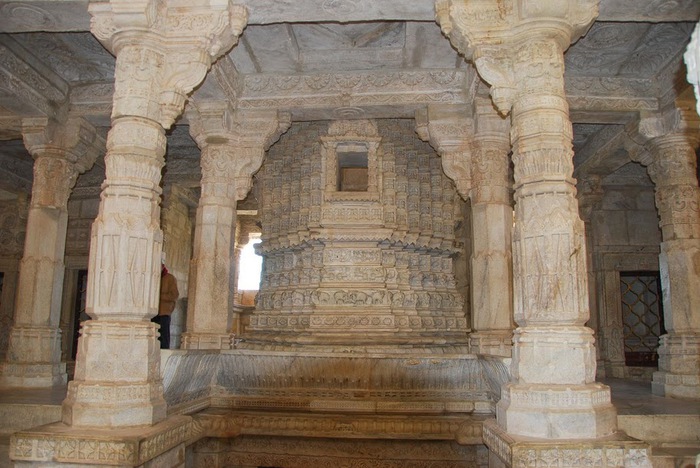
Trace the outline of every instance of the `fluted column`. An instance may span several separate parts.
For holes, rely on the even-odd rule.
[[[167,416],[159,370],[160,358],[156,325],[150,322],[158,307],[162,237],[160,226],[160,183],[166,145],[165,130],[182,111],[187,96],[203,79],[212,62],[234,44],[246,23],[246,10],[223,0],[203,0],[187,3],[113,0],[109,3],[91,3],[92,32],[116,57],[115,84],[111,129],[108,136],[104,181],[99,212],[92,229],[89,262],[87,312],[92,319],[84,324],[79,342],[75,376],[63,405],[63,422],[70,425],[114,427],[156,424]]]
[[[573,171],[572,130],[564,88],[564,52],[591,24],[597,13],[597,1],[572,2],[557,0],[544,3],[531,0],[522,0],[505,5],[495,2],[472,2],[464,0],[448,0],[437,4],[438,20],[454,45],[467,57],[472,57],[479,73],[491,86],[491,96],[500,113],[512,113],[511,139],[513,148],[515,194],[515,216],[513,233],[514,318],[519,327],[515,330],[511,381],[502,390],[502,397],[497,406],[497,426],[485,424],[485,441],[490,448],[498,450],[496,440],[508,435],[552,439],[595,439],[616,431],[616,412],[611,403],[609,388],[595,382],[595,353],[592,331],[584,325],[589,316],[584,227],[578,213]]]
[[[25,145],[35,160],[31,202],[28,215],[24,252],[20,267],[14,322],[10,335],[6,363],[2,364],[0,376],[0,386],[39,387],[65,384],[67,378],[65,367],[61,362],[61,335],[59,324],[64,272],[64,258],[68,217],[67,206],[70,193],[76,182],[78,175],[91,167],[99,153],[104,152],[104,141],[90,124],[82,118],[71,118],[64,122],[58,122],[44,118],[23,120],[22,130]]]
[[[655,201],[659,215],[662,240],[660,247],[659,263],[666,334],[661,337],[659,349],[659,371],[653,374],[652,390],[655,394],[683,398],[700,399],[700,191],[696,175],[697,166],[696,149],[700,140],[700,119],[689,107],[683,110],[674,109],[662,115],[641,120],[639,136],[645,139],[645,150],[635,153],[635,159],[647,167],[647,171],[655,185]]]
[[[201,159],[202,173],[201,195],[197,212],[193,253],[190,268],[190,282],[187,321],[187,332],[183,334],[182,347],[188,349],[229,349],[233,347],[234,282],[236,265],[234,261],[236,217],[237,202],[245,198],[252,186],[252,177],[261,166],[266,149],[288,128],[290,121],[286,118],[280,119],[276,112],[254,113],[234,112],[225,105],[217,103],[203,103],[196,106],[191,119],[191,133],[202,151]]]

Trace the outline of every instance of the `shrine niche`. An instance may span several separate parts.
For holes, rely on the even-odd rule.
[[[468,327],[463,307],[464,300],[456,285],[453,259],[462,249],[456,241],[454,227],[461,219],[460,201],[452,183],[442,172],[440,159],[429,146],[416,138],[411,121],[347,120],[343,121],[296,124],[271,150],[258,176],[263,234],[261,252],[265,260],[257,307],[240,347],[283,350],[304,345],[329,350],[378,351],[436,347],[467,351]]]

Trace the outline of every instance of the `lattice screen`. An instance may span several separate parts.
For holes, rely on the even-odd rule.
[[[660,283],[658,272],[621,272],[620,277],[623,323],[624,348],[626,365],[631,366],[656,366],[658,362],[657,350],[659,337],[664,333]]]

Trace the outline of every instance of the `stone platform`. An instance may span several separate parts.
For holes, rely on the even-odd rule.
[[[163,376],[170,417],[158,426],[123,430],[79,430],[55,423],[23,430],[50,421],[33,419],[39,417],[58,419],[65,389],[0,391],[0,412],[3,416],[3,426],[22,431],[13,437],[12,456],[29,466],[50,460],[97,465],[107,462],[114,466],[140,466],[155,458],[169,466],[206,466],[210,468],[245,462],[263,466],[324,466],[332,461],[371,466],[421,466],[422,461],[410,455],[418,447],[425,447],[440,467],[486,466],[482,437],[482,424],[487,434],[492,426],[494,391],[506,376],[504,360],[471,356],[443,356],[437,357],[296,355],[292,353],[266,353],[266,364],[260,363],[261,352],[242,351],[210,352],[163,351]],[[651,447],[654,468],[685,466],[700,450],[700,409],[691,403],[652,395],[648,384],[611,379],[604,382],[611,386],[620,429],[645,442],[624,441],[627,449],[618,448],[622,438],[599,441],[610,456],[634,461],[633,451]],[[579,442],[571,441],[568,448],[561,446],[556,450],[569,450],[569,455],[587,453]],[[11,466],[7,453],[0,450],[0,466]],[[413,390],[422,377],[423,394]],[[404,458],[384,459],[380,457],[395,457],[400,452]],[[291,382],[288,375],[294,375],[299,381]],[[515,451],[526,450],[522,443]],[[230,443],[239,439],[242,445]]]

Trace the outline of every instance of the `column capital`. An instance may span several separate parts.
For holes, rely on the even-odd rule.
[[[592,212],[598,208],[602,200],[604,193],[602,185],[602,181],[603,177],[600,175],[593,174],[579,180],[577,186],[577,191],[579,208],[579,212],[584,222],[590,222],[591,218]]]
[[[647,167],[648,172],[653,182],[658,186],[677,184],[682,180],[691,185],[696,184],[695,173],[695,152],[700,144],[700,117],[688,106],[674,107],[665,111],[642,115],[637,125],[628,129],[629,140],[625,146],[631,159]]]
[[[475,124],[470,111],[464,106],[432,106],[425,110],[418,111],[415,117],[417,134],[423,140],[428,142],[441,157],[444,172],[454,183],[461,197],[465,199],[469,198],[472,187],[471,180],[471,165]]]
[[[202,151],[202,196],[222,197],[238,200],[244,199],[252,186],[252,177],[261,167],[265,152],[290,127],[291,119],[289,114],[272,111],[251,112],[247,111],[234,111],[227,105],[220,105],[209,103],[197,103],[190,114],[190,132]]]
[[[140,0],[125,2],[114,0],[108,3],[92,3],[89,8],[92,17],[91,30],[104,46],[117,56],[117,76],[121,73],[130,78],[127,83],[116,81],[112,118],[116,118],[122,115],[139,115],[157,121],[165,128],[169,128],[182,111],[188,95],[203,79],[213,62],[235,45],[247,22],[247,11],[244,6],[231,4],[230,0],[201,0],[185,5],[171,1]],[[136,87],[141,92],[135,94]]]
[[[646,145],[654,140],[671,134],[682,135],[687,137],[689,143],[696,149],[700,141],[700,117],[694,110],[691,102],[678,102],[675,106],[656,112],[648,112],[642,113],[636,127],[632,127],[628,132],[632,140],[641,145]]]
[[[98,155],[103,154],[105,150],[105,140],[96,130],[94,126],[82,117],[70,117],[62,122],[45,117],[27,118],[22,120],[22,134],[24,145],[34,158],[46,155],[60,154],[70,162],[75,164],[77,168],[81,173],[92,167]]]
[[[522,81],[518,79],[518,67],[514,66],[515,55],[520,54],[519,47],[534,39],[549,39],[555,41],[562,52],[585,33],[598,15],[598,0],[573,1],[569,0],[556,0],[543,3],[536,0],[518,0],[511,2],[497,2],[482,0],[436,0],[436,19],[445,34],[462,55],[473,61],[479,73],[491,86],[491,95],[499,111],[504,115],[509,113],[519,86]]]
[[[105,140],[96,130],[94,126],[81,117],[68,119],[62,123],[46,117],[28,118],[22,121],[22,135],[25,146],[35,160],[32,205],[53,206],[65,206],[71,190],[76,182],[78,175],[90,169],[99,155],[105,153]]]

